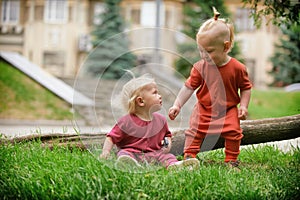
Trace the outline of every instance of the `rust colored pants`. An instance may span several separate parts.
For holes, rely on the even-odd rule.
[[[195,107],[190,119],[190,127],[185,133],[185,138],[184,157],[195,157],[203,148],[206,150],[211,150],[217,142],[219,137],[223,137],[225,140],[225,162],[236,161],[240,152],[240,146],[241,140],[243,136],[239,121],[236,107],[232,108],[225,113],[222,117],[218,118],[214,118],[208,113],[203,112],[203,109],[199,108],[199,103]]]

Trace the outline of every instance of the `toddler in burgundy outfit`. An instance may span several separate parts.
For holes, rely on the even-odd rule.
[[[117,155],[118,158],[117,163],[127,163],[133,165],[138,166],[142,163],[158,163],[169,169],[185,166],[193,167],[199,165],[199,161],[196,159],[182,161],[178,161],[175,156],[169,152],[171,148],[171,137],[172,135],[168,127],[166,118],[162,115],[156,112],[160,110],[162,106],[162,98],[158,91],[157,86],[153,78],[147,74],[137,78],[134,78],[124,85],[121,93],[122,103],[128,114],[120,118],[113,128],[107,135],[100,158],[107,158],[114,144],[119,148]]]

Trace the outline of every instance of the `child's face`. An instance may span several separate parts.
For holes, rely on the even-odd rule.
[[[201,57],[209,63],[211,64],[215,64],[218,66],[220,66],[224,61],[225,56],[226,58],[226,52],[224,52],[224,43],[222,43],[215,41],[211,38],[210,39],[208,35],[207,37],[202,37],[198,40],[198,44]]]
[[[161,96],[158,92],[157,86],[156,83],[153,83],[146,85],[142,91],[141,92],[142,101],[143,101],[145,108],[152,112],[155,112],[161,109],[162,105],[162,100]]]
[[[228,41],[224,41],[224,35],[223,37],[219,30],[214,29],[207,32],[198,34],[197,38],[198,46],[200,53],[201,57],[209,63],[212,64],[216,64],[217,66],[221,66],[224,62],[226,59],[228,50],[229,50],[230,45]]]

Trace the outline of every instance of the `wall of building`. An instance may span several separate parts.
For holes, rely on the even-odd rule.
[[[30,16],[27,20],[27,22],[24,27],[25,29],[25,38],[23,54],[39,66],[41,66],[54,75],[62,77],[74,77],[79,66],[78,56],[80,53],[78,46],[79,38],[89,32],[89,28],[87,23],[88,1],[69,1],[67,5],[67,16],[65,21],[57,21],[45,20],[44,13],[45,1],[27,1],[26,9]]]
[[[226,4],[232,14],[233,21],[236,27],[240,24],[242,30],[237,30],[236,38],[235,40],[239,43],[242,55],[245,59],[245,63],[248,68],[248,70],[251,80],[256,88],[265,88],[272,81],[272,77],[268,73],[272,68],[272,63],[268,60],[272,55],[274,51],[274,44],[278,41],[280,34],[279,29],[270,23],[267,26],[267,18],[263,19],[263,22],[260,28],[258,30],[253,24],[253,20],[249,18],[246,20],[239,19],[246,16],[241,16],[247,8],[239,0],[235,0],[231,1],[227,0]]]
[[[18,22],[8,23],[2,19],[0,22],[0,50],[20,52],[30,60],[58,77],[75,77],[80,67],[87,55],[87,51],[90,50],[86,42],[93,25],[95,12],[101,12],[101,6],[103,2],[99,0],[68,0],[67,3],[65,20],[59,21],[60,22],[47,20],[45,7],[48,1],[40,0],[25,0],[19,1],[20,6]],[[154,29],[156,25],[156,1],[125,0],[121,2],[122,14],[126,22],[127,26],[128,35],[130,39],[130,49],[136,54],[141,61],[152,62],[157,58],[161,64],[171,72],[173,70],[174,60],[180,56],[177,52],[177,43],[181,41],[185,36],[180,32],[182,25],[182,6],[187,2],[179,0],[164,0],[160,6],[161,12],[160,24],[162,28],[158,30]],[[267,73],[272,67],[269,58],[272,54],[274,50],[274,44],[278,39],[279,32],[275,27],[263,25],[261,29],[257,30],[250,25],[251,20],[241,21],[241,16],[243,5],[239,0],[230,1],[228,0],[226,4],[232,14],[233,22],[237,22],[244,29],[236,35],[236,40],[240,43],[242,52],[245,58],[252,81],[256,87],[265,87],[271,79]],[[0,0],[1,12],[4,0]],[[159,49],[157,57],[155,56],[157,47]],[[192,40],[195,38],[185,38],[185,40]],[[157,41],[154,37],[159,36]],[[4,13],[0,13],[1,18]]]

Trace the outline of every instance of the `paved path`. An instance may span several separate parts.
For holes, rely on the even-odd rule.
[[[284,152],[292,151],[296,148],[300,148],[300,137],[297,138],[288,140],[286,140],[273,142],[261,143],[262,144],[247,145],[241,146],[241,149],[246,148],[253,147],[251,146],[256,147],[266,145],[274,146],[278,148],[280,150]]]
[[[74,134],[78,132],[83,133],[102,133],[108,130],[108,128],[104,129],[102,129],[98,127],[82,126],[78,127],[68,126],[31,126],[23,125],[11,127],[12,126],[6,126],[0,125],[0,133],[1,133],[7,137],[11,138],[21,136],[36,134],[49,134],[53,133],[53,134],[57,133]]]
[[[8,138],[18,137],[27,135],[38,134],[64,133],[67,134],[74,134],[79,131],[81,133],[105,133],[109,131],[112,127],[107,127],[87,126],[82,122],[76,122],[77,125],[73,126],[73,122],[69,121],[50,121],[44,120],[32,122],[33,121],[0,120],[0,134],[2,134]],[[256,147],[260,145],[271,145],[276,147],[284,152],[287,152],[294,149],[296,147],[300,148],[300,137],[294,139],[281,141],[264,143],[260,144],[248,145],[243,146],[240,148],[248,148],[253,146]]]
[[[38,134],[53,134],[57,133],[74,134],[79,132],[82,133],[104,133],[109,131],[110,127],[87,126],[84,121],[67,121],[45,120],[39,120],[35,121],[25,120],[0,120],[0,133],[4,135],[8,138],[18,137],[27,135]]]

